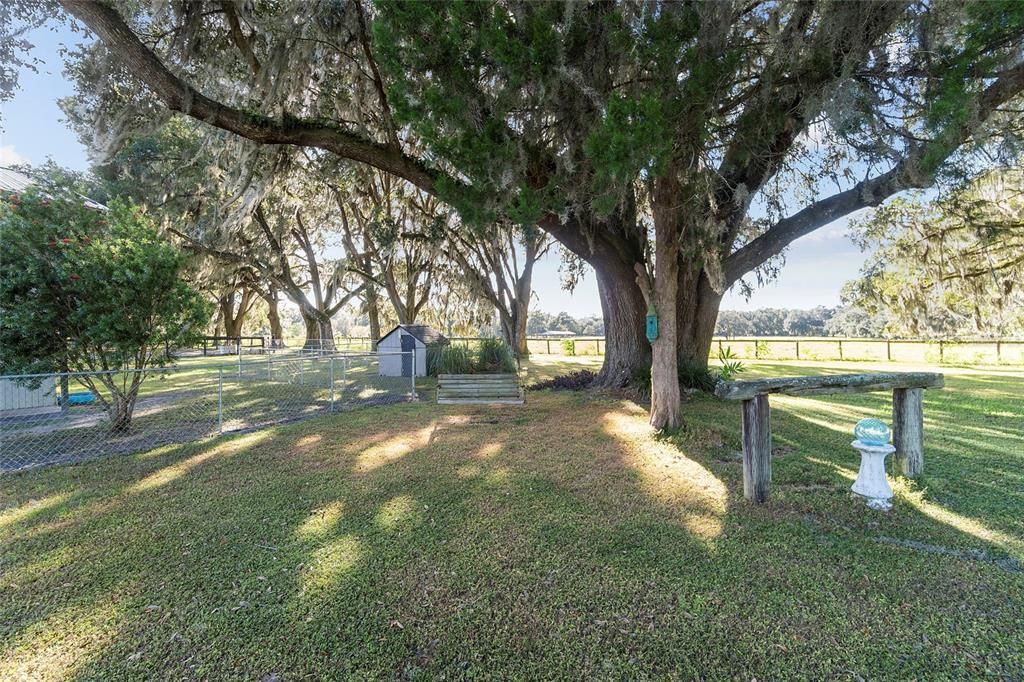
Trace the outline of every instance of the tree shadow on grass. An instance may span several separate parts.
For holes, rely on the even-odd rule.
[[[175,449],[159,456],[84,466],[72,476],[82,497],[75,508],[15,522],[4,562],[4,589],[20,596],[5,618],[3,658],[18,671],[35,662],[67,677],[303,677],[516,676],[525,678],[764,675],[785,670],[816,676],[835,674],[834,665],[900,665],[900,656],[917,655],[918,663],[961,664],[945,632],[923,653],[915,623],[952,609],[951,596],[896,611],[878,607],[907,589],[915,572],[939,587],[964,579],[962,569],[914,554],[902,566],[911,575],[891,576],[891,561],[902,550],[869,542],[862,509],[837,512],[829,494],[787,495],[762,509],[741,504],[738,469],[719,460],[720,449],[652,438],[642,413],[627,404],[546,393],[522,410],[405,406],[289,426],[253,441],[222,439]],[[24,490],[43,498],[67,492],[69,470],[36,473]],[[35,567],[33,579],[12,590],[7,578],[48,553],[55,563]],[[736,410],[703,403],[694,406],[718,423]],[[880,656],[873,632],[897,629]],[[798,420],[779,425],[788,439],[801,440]],[[960,631],[962,649],[982,635]],[[975,590],[996,582],[983,575],[972,583]]]

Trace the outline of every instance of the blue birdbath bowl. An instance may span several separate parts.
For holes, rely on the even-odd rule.
[[[859,421],[854,428],[854,434],[856,439],[862,443],[875,446],[884,445],[888,444],[890,440],[890,429],[885,423],[878,419],[872,418],[867,418]]]

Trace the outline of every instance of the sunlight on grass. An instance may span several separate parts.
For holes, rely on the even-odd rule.
[[[210,449],[175,464],[162,468],[139,481],[129,488],[127,492],[132,493],[139,493],[163,486],[179,478],[197,466],[215,457],[234,455],[267,439],[271,432],[265,430],[244,435],[216,445]]]
[[[881,411],[866,407],[859,407],[847,404],[840,404],[807,397],[780,397],[772,396],[772,408],[784,408],[788,414],[792,414],[802,420],[823,428],[850,436],[852,441],[853,429],[857,422],[866,417],[879,417],[890,421],[889,417]]]
[[[357,565],[364,554],[363,544],[355,535],[345,534],[332,540],[314,552],[308,565],[304,570],[301,580],[302,593],[306,594],[311,592],[315,593],[337,585],[341,578]]]
[[[925,499],[925,490],[914,491],[900,485],[894,487],[901,498],[913,506],[916,510],[934,520],[943,523],[980,540],[996,545],[1018,557],[1024,557],[1024,542],[1020,539],[1007,534],[990,528],[978,520],[955,512],[933,501]]]
[[[456,475],[461,479],[466,480],[479,477],[484,472],[479,465],[472,464],[468,464],[458,467],[456,470]]]
[[[0,512],[0,529],[16,524],[29,518],[47,509],[57,506],[70,498],[71,493],[61,493],[52,495],[39,499],[33,499],[19,506],[10,508]]]
[[[119,629],[115,626],[122,618],[124,612],[112,595],[108,600],[100,604],[76,605],[60,611],[32,624],[6,641],[0,652],[0,680],[12,680],[72,679],[86,664],[98,657],[116,636]]]
[[[387,530],[393,530],[404,524],[420,520],[419,510],[415,499],[408,495],[401,495],[393,498],[382,505],[375,519],[377,525]]]
[[[473,456],[475,458],[485,460],[491,459],[501,452],[504,445],[502,442],[491,442],[481,447]]]
[[[434,420],[429,425],[411,433],[407,433],[394,436],[363,450],[358,456],[354,470],[365,473],[398,460],[416,450],[427,446],[437,426]]]
[[[722,518],[727,509],[727,487],[714,474],[669,442],[657,440],[655,431],[647,422],[646,412],[635,405],[624,404],[621,411],[606,413],[603,417],[603,430],[621,445],[628,455],[627,463],[642,475],[646,490],[651,496],[676,509],[688,530],[698,537],[711,540],[720,535],[723,528]]]
[[[296,530],[296,534],[303,539],[313,539],[322,537],[329,533],[338,524],[344,509],[344,503],[338,500],[315,510],[299,526]]]
[[[22,585],[31,583],[70,566],[82,556],[83,552],[80,546],[67,545],[53,550],[39,556],[30,563],[7,570],[0,574],[0,589],[16,589]]]
[[[807,460],[811,462],[831,469],[841,476],[851,481],[855,481],[858,471],[840,466],[832,462],[814,457],[807,457]]]
[[[293,449],[297,452],[304,452],[310,450],[321,442],[323,438],[321,434],[307,434],[299,439],[295,444]]]

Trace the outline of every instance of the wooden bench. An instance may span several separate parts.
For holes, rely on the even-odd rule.
[[[438,376],[437,404],[521,404],[525,403],[524,392],[517,374],[442,374]]]
[[[943,388],[944,376],[937,373],[907,372],[791,377],[747,381],[719,382],[714,393],[721,399],[742,401],[743,462],[744,496],[757,504],[768,499],[771,476],[771,444],[769,394],[773,393],[791,396],[810,396],[890,390],[893,394],[893,444],[896,449],[893,462],[895,470],[910,478],[915,478],[923,472],[923,423],[922,396],[924,388]]]

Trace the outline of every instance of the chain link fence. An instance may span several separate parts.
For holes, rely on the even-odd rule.
[[[260,356],[236,356],[226,363],[223,358],[198,358],[170,368],[148,369],[133,400],[129,391],[138,371],[0,376],[0,474],[33,467],[82,461],[98,457],[142,452],[163,445],[183,443],[218,434],[250,430],[331,413],[417,399],[414,376],[391,376],[393,367],[407,367],[403,357],[413,353],[394,353],[391,359],[368,353],[330,354],[298,352]],[[119,416],[118,404],[131,403],[131,419],[126,423]],[[129,398],[118,402],[113,387]]]

